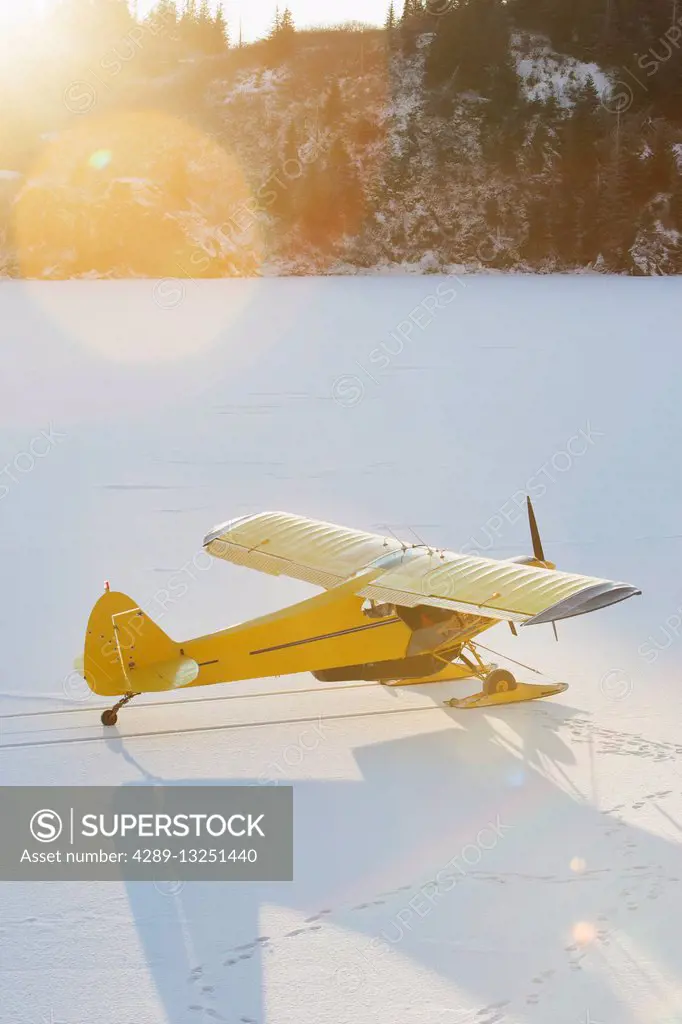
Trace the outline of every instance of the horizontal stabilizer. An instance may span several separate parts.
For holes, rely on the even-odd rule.
[[[199,674],[199,665],[194,659],[182,657],[170,661],[160,662],[150,666],[144,666],[138,669],[128,669],[127,675],[132,692],[159,692],[177,689],[188,685],[196,680]]]

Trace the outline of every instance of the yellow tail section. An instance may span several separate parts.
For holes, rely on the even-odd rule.
[[[106,591],[94,606],[88,623],[83,664],[84,677],[92,691],[103,696],[115,696],[133,692],[149,692],[164,691],[186,686],[197,678],[200,668],[193,659],[185,657],[180,646],[169,637],[126,594]]]

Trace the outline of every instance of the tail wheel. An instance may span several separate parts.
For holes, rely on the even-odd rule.
[[[508,692],[517,689],[517,682],[512,673],[507,670],[501,669],[497,669],[490,672],[486,677],[483,683],[483,692],[488,695]]]
[[[117,722],[117,714],[115,710],[110,709],[103,712],[101,716],[101,720],[103,725],[107,727],[113,727]]]

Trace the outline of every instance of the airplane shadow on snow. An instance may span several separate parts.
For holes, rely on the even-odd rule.
[[[666,810],[667,790],[642,795],[637,802],[599,810],[572,785],[563,768],[576,760],[559,732],[569,733],[572,744],[587,743],[590,755],[668,760],[682,754],[682,748],[595,726],[568,707],[550,703],[497,711],[453,713],[459,726],[355,749],[361,781],[295,781],[295,883],[188,883],[166,895],[150,883],[128,883],[129,898],[139,934],[169,1024],[214,1021],[266,1024],[262,982],[267,959],[296,957],[295,943],[306,942],[305,965],[316,964],[310,990],[300,985],[301,1008],[338,990],[334,1019],[340,1021],[347,996],[368,985],[390,997],[397,958],[437,973],[463,991],[478,1024],[491,1024],[512,1017],[554,1023],[582,1020],[591,1006],[622,1024],[628,1019],[618,978],[632,977],[664,1020],[682,1008],[669,1002],[682,956],[682,854],[680,846],[620,820],[620,814],[653,804],[674,834],[682,828]],[[263,935],[258,917],[264,904],[293,909],[303,922],[289,931]],[[329,957],[328,927],[354,935],[352,956]],[[257,779],[163,779],[178,784],[257,784]],[[107,744],[141,770],[143,782],[156,781],[116,738]],[[504,720],[513,732],[507,741],[492,724]],[[440,896],[427,883],[442,871]],[[440,1023],[461,1021],[464,1007]]]

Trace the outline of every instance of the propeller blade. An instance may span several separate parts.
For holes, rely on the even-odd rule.
[[[536,519],[530,497],[527,496],[527,505],[529,521],[534,557],[538,560],[544,562],[545,558]]]

